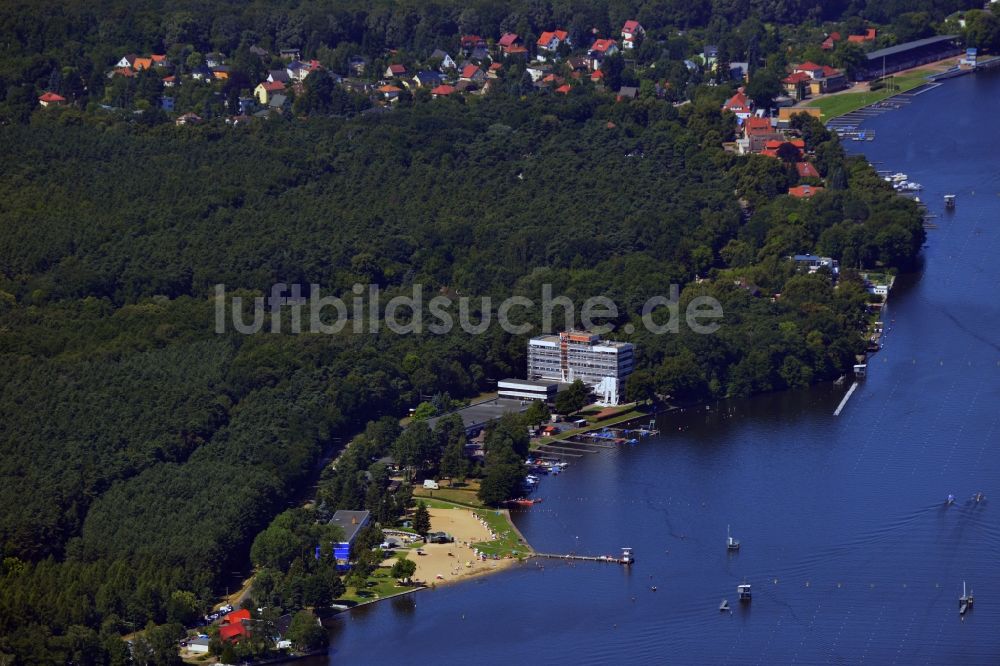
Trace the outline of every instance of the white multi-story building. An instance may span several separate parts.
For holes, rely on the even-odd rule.
[[[547,335],[531,338],[528,343],[527,379],[532,380],[553,380],[561,382],[572,382],[578,379],[596,391],[605,403],[618,404],[620,391],[624,381],[634,368],[634,346],[630,343],[602,340],[598,335],[577,331],[567,331],[556,335]]]

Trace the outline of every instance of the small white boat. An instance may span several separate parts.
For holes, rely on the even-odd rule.
[[[740,542],[732,537],[730,533],[730,528],[727,524],[727,551],[738,551],[740,548]]]

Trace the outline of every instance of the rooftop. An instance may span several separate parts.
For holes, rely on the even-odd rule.
[[[521,404],[521,400],[512,400],[500,398],[490,400],[471,405],[453,412],[461,417],[467,430],[478,429],[493,421],[497,420],[506,413],[520,413],[526,410],[529,405]],[[437,422],[447,414],[427,420],[429,425],[432,429]]]
[[[345,542],[352,543],[357,534],[367,522],[370,516],[370,511],[338,510],[331,519],[328,524],[338,526],[343,530]]]
[[[914,49],[946,42],[956,39],[958,35],[942,35],[913,41],[886,48],[873,51],[867,54],[867,60],[871,63],[878,60]]]

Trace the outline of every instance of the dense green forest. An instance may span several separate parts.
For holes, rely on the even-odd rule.
[[[919,210],[884,184],[863,160],[847,158],[834,137],[813,121],[796,121],[828,189],[808,201],[784,196],[796,172],[778,159],[724,153],[736,123],[718,110],[725,90],[697,89],[690,105],[649,98],[624,104],[582,88],[567,96],[522,95],[515,85],[474,100],[416,100],[388,115],[264,122],[234,129],[219,122],[196,127],[94,122],[72,109],[29,115],[0,129],[0,388],[0,654],[20,663],[127,663],[120,635],[153,623],[173,628],[210,603],[233,571],[245,569],[253,542],[269,523],[306,543],[315,536],[301,514],[281,512],[308,495],[322,459],[360,432],[359,446],[320,485],[325,509],[369,507],[391,521],[409,498],[382,493],[388,476],[373,462],[389,451],[424,470],[470,470],[457,456],[454,429],[397,432],[392,420],[432,395],[468,398],[524,371],[524,339],[490,326],[484,334],[303,333],[215,334],[214,284],[247,296],[264,294],[274,282],[318,284],[328,293],[346,294],[355,283],[379,285],[389,296],[422,284],[425,294],[538,298],[543,284],[577,302],[601,293],[619,304],[616,329],[634,323],[640,368],[628,385],[629,397],[698,400],[802,386],[837,377],[861,349],[866,296],[857,268],[911,269],[924,239]],[[650,25],[723,26],[751,10],[765,20],[838,20],[852,13],[889,21],[902,9],[943,15],[962,3],[825,3],[811,2],[464,5],[345,4],[109,3],[54,3],[46,20],[14,2],[0,8],[0,76],[8,110],[23,90],[43,88],[54,64],[77,68],[88,90],[121,50],[148,50],[178,39],[234,49],[250,30],[268,44],[318,49],[347,41],[375,52],[388,43],[417,50],[452,41],[460,30],[493,34],[524,21],[530,31],[557,22],[614,26],[634,13]],[[725,307],[723,326],[716,335],[654,335],[642,328],[638,313],[649,296],[670,294],[670,284],[681,285],[681,303],[709,293]],[[302,574],[310,587],[299,589],[281,572],[288,562],[259,545],[253,563],[276,571],[259,595],[295,607],[335,594],[338,584],[321,565]],[[521,470],[522,443],[509,424],[493,433],[487,459],[498,498]],[[841,260],[841,275],[799,273],[787,255],[816,250]],[[168,663],[173,629],[150,633],[133,657],[137,663]]]

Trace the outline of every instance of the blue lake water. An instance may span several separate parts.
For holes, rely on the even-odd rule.
[[[538,493],[545,503],[516,514],[517,525],[537,551],[617,554],[623,545],[635,548],[635,566],[534,560],[506,573],[360,608],[331,621],[330,663],[430,659],[438,663],[602,663],[606,662],[972,664],[1000,662],[1000,455],[1000,137],[993,103],[1000,97],[1000,74],[979,74],[953,80],[916,98],[908,106],[865,122],[879,137],[873,142],[844,144],[848,150],[861,149],[880,168],[903,172],[926,187],[921,196],[938,219],[929,234],[922,273],[899,280],[884,318],[889,329],[884,350],[872,358],[869,375],[838,418],[831,415],[848,387],[827,386],[724,403],[659,417],[660,437],[575,459],[563,475],[544,478]],[[976,590],[976,607],[962,620],[957,612],[963,579]],[[745,579],[754,588],[751,606],[736,603],[736,585]],[[743,543],[739,554],[726,553],[726,524]],[[954,213],[942,209],[946,192],[959,195]],[[733,614],[717,611],[722,598],[729,598]],[[968,498],[980,490],[988,499],[978,505]],[[959,498],[953,507],[943,505],[949,492]]]

